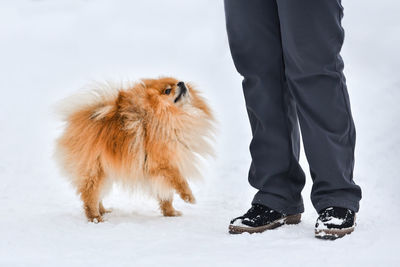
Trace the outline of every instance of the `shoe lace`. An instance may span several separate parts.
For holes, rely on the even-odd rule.
[[[237,220],[240,219],[250,218],[254,217],[255,214],[259,214],[263,211],[264,211],[268,208],[259,204],[253,204],[251,208],[243,215],[232,220],[231,223],[232,223]]]
[[[332,207],[330,207],[326,209],[320,214],[320,218],[322,219],[326,219],[332,217],[340,218],[345,220],[349,217],[348,216],[352,214],[352,211],[348,209],[342,208]]]

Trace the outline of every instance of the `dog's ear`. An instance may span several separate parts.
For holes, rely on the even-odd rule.
[[[119,91],[118,95],[115,102],[116,106],[119,110],[125,109],[128,105],[129,107],[130,97],[128,93],[129,92],[123,91]]]
[[[144,111],[139,102],[137,102],[141,99],[131,91],[120,91],[117,98],[115,103],[118,113],[123,117],[130,118],[134,117],[143,116]]]

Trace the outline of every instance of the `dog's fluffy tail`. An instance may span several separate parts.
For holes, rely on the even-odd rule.
[[[66,121],[70,118],[70,116],[78,112],[91,107],[95,108],[94,112],[102,112],[106,111],[109,107],[104,105],[112,101],[117,98],[119,91],[123,89],[122,84],[116,84],[108,82],[104,83],[93,83],[89,85],[84,87],[81,91],[74,94],[59,101],[56,104],[54,108],[56,114],[61,120]],[[93,115],[97,116],[96,114]]]

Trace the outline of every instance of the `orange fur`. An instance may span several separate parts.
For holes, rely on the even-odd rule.
[[[144,189],[159,200],[160,208],[165,216],[176,216],[181,214],[172,207],[173,192],[177,192],[184,201],[194,203],[195,199],[186,180],[198,176],[197,155],[212,154],[212,148],[209,141],[212,136],[213,116],[206,102],[190,84],[184,84],[189,92],[178,99],[181,90],[175,78],[160,78],[158,79],[145,79],[124,89],[112,87],[102,91],[95,91],[88,99],[74,99],[82,102],[74,105],[71,100],[65,102],[65,113],[66,127],[61,137],[57,140],[56,153],[60,164],[80,195],[87,218],[91,221],[102,221],[102,215],[107,211],[103,206],[101,200],[113,182],[120,182],[132,188]],[[169,88],[170,94],[166,93]]]

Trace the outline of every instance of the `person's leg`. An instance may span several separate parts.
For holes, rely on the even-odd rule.
[[[360,187],[355,184],[353,180],[354,151],[355,143],[355,129],[350,109],[349,99],[343,72],[343,63],[340,53],[344,38],[344,34],[341,22],[343,11],[340,0],[277,0],[279,14],[286,74],[290,91],[295,98],[306,155],[310,166],[311,175],[314,183],[311,196],[312,202],[317,211],[332,206],[347,208],[357,212],[361,195]]]
[[[259,190],[253,200],[253,204],[262,204],[284,214],[296,214],[304,211],[301,193],[306,178],[298,162],[299,152],[299,132],[297,124],[296,108],[287,88],[284,71],[279,21],[275,0],[225,0],[225,9],[227,29],[230,48],[236,68],[243,77],[243,89],[253,136],[250,146],[252,161],[249,173],[249,181],[251,185]]]

